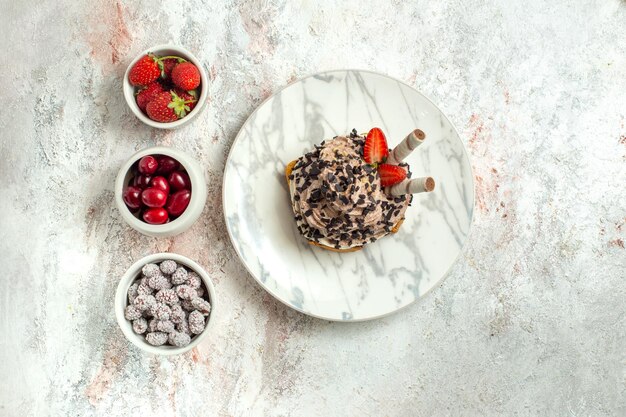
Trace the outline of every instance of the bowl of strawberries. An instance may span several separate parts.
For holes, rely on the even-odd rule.
[[[126,71],[123,83],[124,96],[128,105],[133,113],[144,123],[155,128],[170,129],[176,128],[188,123],[199,114],[208,96],[207,75],[202,65],[192,53],[182,47],[171,45],[159,45],[144,51],[131,62]]]

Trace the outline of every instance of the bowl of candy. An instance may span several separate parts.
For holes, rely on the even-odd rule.
[[[209,326],[215,313],[215,291],[210,278],[201,266],[189,258],[173,253],[159,253],[144,257],[133,264],[124,275],[118,285],[115,298],[115,312],[117,321],[125,337],[136,346],[147,353],[163,355],[172,355],[184,353],[196,346],[206,337]]]

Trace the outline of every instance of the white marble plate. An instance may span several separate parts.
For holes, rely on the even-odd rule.
[[[414,89],[390,77],[366,71],[341,71],[316,74],[289,85],[266,100],[247,120],[236,137],[226,164],[224,176],[223,201],[226,224],[235,249],[252,276],[272,295],[294,309],[319,318],[342,321],[367,320],[387,315],[412,303],[438,284],[445,276],[459,255],[468,236],[473,212],[474,198],[473,178],[467,154],[456,130],[447,118],[430,100]],[[407,159],[415,177],[431,175],[438,184],[434,193],[416,195],[400,230],[354,253],[337,253],[310,246],[299,233],[294,220],[284,175],[284,166],[325,139],[348,132],[354,128],[364,133],[374,126],[382,127],[392,148],[416,127],[427,134],[426,142]]]

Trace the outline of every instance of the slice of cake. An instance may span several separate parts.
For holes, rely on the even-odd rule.
[[[348,136],[337,136],[330,140],[324,141],[313,150],[288,164],[286,168],[286,175],[295,219],[300,233],[312,244],[323,248],[341,252],[360,250],[363,246],[398,230],[415,193],[434,190],[435,183],[431,177],[412,179],[408,164],[402,162],[411,152],[424,141],[425,135],[421,130],[417,129],[410,133],[397,147],[389,151],[384,133],[378,128],[372,128],[365,137],[353,130]]]

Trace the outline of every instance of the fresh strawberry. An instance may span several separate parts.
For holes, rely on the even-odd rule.
[[[181,98],[185,100],[189,107],[189,111],[192,111],[195,107],[198,99],[198,95],[196,90],[185,91],[180,89],[175,89],[175,93]]]
[[[187,61],[184,58],[171,55],[166,56],[158,57],[158,64],[161,71],[161,77],[163,80],[167,80],[171,81],[171,73],[173,69],[177,64],[182,63]]]
[[[149,102],[158,94],[164,91],[163,87],[160,83],[155,81],[151,83],[145,88],[139,91],[136,96],[136,101],[139,108],[144,112],[146,111],[146,107]]]
[[[172,96],[171,92],[163,92],[156,95],[146,106],[146,112],[149,118],[155,121],[164,123],[178,120],[178,117],[172,108],[169,106],[172,101]]]
[[[185,91],[193,90],[199,86],[201,81],[199,69],[195,65],[190,62],[183,62],[176,65],[173,69],[171,73],[172,82],[178,87]]]
[[[171,73],[174,67],[180,62],[178,58],[166,58],[161,61],[160,61],[162,65],[162,70],[161,77],[165,79],[169,79],[171,77]]]
[[[134,86],[147,86],[158,78],[161,73],[158,63],[158,59],[153,55],[149,54],[144,56],[138,61],[135,64],[131,69],[129,73],[129,82]]]
[[[191,100],[186,100],[182,98],[174,91],[170,91],[157,94],[146,106],[146,111],[149,118],[155,121],[165,123],[175,121],[186,116],[186,115],[190,110],[189,104],[191,104]]]
[[[389,151],[385,135],[380,128],[374,127],[368,133],[365,141],[363,153],[364,160],[369,164],[376,164],[384,162],[389,154]]]
[[[378,166],[378,172],[380,176],[381,180],[381,185],[387,187],[401,182],[405,179],[407,174],[405,170],[401,167],[396,165],[386,164],[383,163]]]

